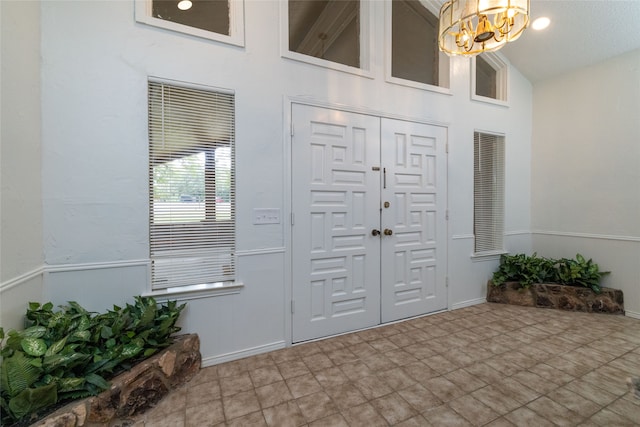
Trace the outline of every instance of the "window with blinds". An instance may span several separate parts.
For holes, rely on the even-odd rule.
[[[235,169],[234,165],[235,115],[234,94],[197,87],[175,85],[159,81],[149,81],[148,90],[149,118],[149,190],[150,256],[152,268],[152,290],[194,285],[202,285],[235,280]]]
[[[504,221],[504,165],[505,161],[504,136],[478,132],[474,132],[474,232],[475,238],[474,253],[479,254],[503,251]]]

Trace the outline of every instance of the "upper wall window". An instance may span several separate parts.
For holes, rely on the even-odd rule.
[[[425,85],[449,87],[449,61],[447,56],[439,51],[437,40],[438,22],[437,15],[428,9],[422,2],[415,0],[393,0],[390,7],[391,11],[391,31],[386,32],[391,34],[391,40],[387,42],[391,47],[390,74],[391,78],[401,79]]]
[[[508,88],[507,74],[508,66],[494,53],[484,53],[481,55],[476,56],[472,62],[472,99],[487,101],[503,104],[507,102],[507,86]]]
[[[289,0],[286,7],[282,11],[282,19],[286,24],[286,46],[283,46],[283,56],[350,72],[354,70],[368,70],[369,34],[369,3],[356,0]]]
[[[167,29],[240,46],[244,46],[244,31],[243,0],[135,0],[136,20],[143,23]]]

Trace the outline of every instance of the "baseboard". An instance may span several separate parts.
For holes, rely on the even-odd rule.
[[[474,299],[452,304],[451,309],[452,310],[454,310],[471,306],[481,304],[486,302],[486,297],[482,297],[484,298],[478,298]]]
[[[640,312],[635,312],[627,310],[625,310],[625,316],[630,317],[636,319],[640,319]]]
[[[216,365],[222,363],[236,360],[280,349],[287,347],[285,341],[279,341],[273,343],[238,351],[232,352],[217,356],[206,357],[202,359],[201,366],[206,367]]]

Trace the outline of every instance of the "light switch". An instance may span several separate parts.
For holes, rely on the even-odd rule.
[[[276,208],[253,208],[253,224],[280,224],[280,209]]]

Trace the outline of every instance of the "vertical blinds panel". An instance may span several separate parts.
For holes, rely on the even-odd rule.
[[[190,87],[185,87],[149,81],[149,122],[150,256],[152,263],[152,290],[235,280],[235,183],[234,170],[235,112],[234,95]]]
[[[504,140],[503,136],[474,132],[474,220],[475,252],[477,253],[503,250],[504,220]]]

